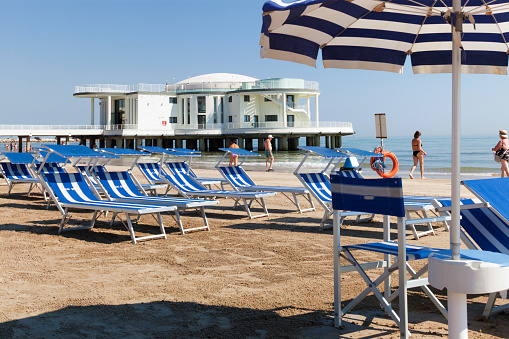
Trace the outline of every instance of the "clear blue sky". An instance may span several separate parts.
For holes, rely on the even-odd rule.
[[[355,70],[324,69],[320,62],[316,68],[298,64],[259,57],[259,38],[263,0],[48,0],[0,0],[0,108],[1,124],[90,124],[90,100],[73,98],[74,86],[82,84],[124,84],[177,82],[186,78],[203,74],[220,72],[242,74],[262,79],[272,77],[295,77],[319,82],[321,92],[320,101],[320,121],[352,121],[358,136],[374,137],[374,113],[387,113],[388,136],[412,135],[417,128],[425,135],[450,135],[451,117],[451,74],[435,75],[413,75],[408,64],[403,75],[390,73]],[[491,134],[496,137],[499,128],[509,129],[508,107],[509,77],[490,75],[462,75],[462,135]]]

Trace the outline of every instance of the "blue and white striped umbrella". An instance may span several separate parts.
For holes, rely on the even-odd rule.
[[[314,66],[321,48],[324,68],[363,69],[396,72],[401,73],[407,55],[410,55],[414,73],[452,73],[451,58],[452,42],[451,23],[456,23],[458,15],[452,8],[452,0],[398,0],[392,1],[364,0],[302,0],[287,4],[277,0],[266,2],[263,7],[263,25],[260,43],[261,47],[261,57],[291,61]],[[463,31],[460,35],[461,43],[461,69],[462,73],[507,74],[509,29],[509,0],[461,0],[460,16],[464,19]]]
[[[407,56],[410,55],[414,73],[452,73],[452,159],[451,192],[452,204],[451,247],[453,260],[460,260],[460,89],[461,73],[508,74],[509,34],[509,0],[397,0],[391,1],[369,0],[301,0],[290,3],[275,0],[266,2],[263,7],[263,23],[260,42],[262,58],[285,60],[315,66],[320,48],[324,67],[330,68],[360,69],[395,72],[401,73]],[[454,292],[449,297],[449,321],[449,337],[454,338],[467,338],[466,296]],[[408,337],[408,332],[401,329],[403,337]]]

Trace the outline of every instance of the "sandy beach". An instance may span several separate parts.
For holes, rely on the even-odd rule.
[[[168,239],[153,240],[132,244],[128,232],[119,222],[111,226],[103,216],[93,230],[68,232],[56,235],[61,216],[54,205],[48,209],[39,191],[27,198],[25,185],[15,186],[12,196],[7,196],[7,185],[0,187],[0,257],[0,338],[80,338],[84,337],[107,338],[133,337],[181,338],[399,338],[398,328],[382,311],[374,297],[370,296],[345,317],[342,329],[333,328],[333,270],[332,231],[318,228],[324,210],[317,204],[317,211],[299,214],[282,195],[266,199],[271,217],[249,220],[242,209],[232,210],[233,199],[220,199],[220,204],[206,210],[211,230],[180,235],[175,219],[168,215],[163,216]],[[447,337],[447,321],[420,290],[412,290],[409,294],[409,323],[414,338]],[[469,296],[468,302],[470,338],[506,338],[509,331],[508,313],[494,315],[487,321],[480,317],[488,296]],[[342,242],[347,244],[382,240],[382,218],[378,216],[372,222],[360,223],[346,220],[342,230]],[[404,194],[450,196],[450,183],[447,179],[412,180],[404,178]],[[293,174],[273,172],[249,172],[256,183],[266,185],[302,186]],[[441,224],[436,224],[437,235],[414,240],[411,232],[407,229],[408,243],[443,248],[449,248],[449,234]],[[364,287],[361,278],[353,272],[344,276],[342,295],[344,301],[352,300]],[[134,229],[139,236],[158,231],[155,220],[146,215]],[[86,224],[90,219],[91,213],[73,211],[72,225]],[[182,217],[186,227],[200,224],[200,216],[191,213]],[[199,176],[218,177],[217,171],[197,169]],[[446,303],[446,292],[435,290],[440,300]],[[468,192],[462,191],[463,197],[472,197]],[[397,230],[393,224],[393,238]]]

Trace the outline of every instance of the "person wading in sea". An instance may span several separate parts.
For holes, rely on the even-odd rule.
[[[266,159],[266,171],[273,171],[272,166],[273,166],[274,158],[272,151],[272,146],[271,141],[273,138],[273,136],[272,135],[268,135],[268,137],[264,142],[265,153]]]
[[[414,165],[412,167],[409,175],[412,180],[413,178],[413,173],[416,168],[419,162],[420,166],[421,179],[425,179],[424,175],[423,174],[424,168],[423,166],[424,158],[427,154],[422,148],[422,143],[420,139],[421,134],[418,130],[414,134],[414,138],[412,141],[413,161]]]

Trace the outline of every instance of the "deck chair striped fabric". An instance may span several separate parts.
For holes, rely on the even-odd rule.
[[[177,220],[181,234],[193,231],[202,230],[210,230],[204,208],[210,206],[218,204],[216,200],[192,199],[173,197],[160,197],[148,196],[142,193],[143,189],[134,181],[129,172],[125,171],[121,172],[100,172],[96,173],[100,185],[111,200],[117,201],[136,202],[136,203],[177,206],[176,214]],[[185,229],[182,224],[181,217],[179,211],[185,211],[191,209],[198,210],[201,214],[204,221],[204,226]]]
[[[243,207],[247,213],[250,219],[269,215],[264,199],[268,197],[274,196],[277,194],[270,192],[246,192],[222,190],[209,190],[189,176],[185,174],[177,174],[173,175],[165,175],[164,179],[182,195],[188,198],[196,197],[213,198],[219,197],[235,199],[235,203],[234,208],[239,205]],[[264,213],[256,215],[252,215],[250,205],[256,201],[263,209]],[[239,204],[241,200],[244,204],[243,205]]]
[[[325,223],[333,215],[332,204],[332,197],[331,186],[328,178],[325,174],[320,172],[321,173],[295,173],[295,174],[306,188],[307,187],[313,196],[325,210],[323,217],[320,224],[320,228],[326,228]],[[369,221],[375,216],[371,214],[353,211],[343,211],[341,219],[341,223],[347,216],[356,216],[359,222],[362,215],[370,215],[362,221]]]
[[[399,327],[401,337],[408,337],[407,288],[420,287],[436,306],[442,314],[447,317],[447,310],[434,295],[428,287],[428,280],[422,276],[427,272],[427,264],[423,269],[416,271],[411,268],[407,261],[427,258],[432,253],[447,253],[447,250],[416,246],[406,246],[405,208],[404,203],[401,178],[379,179],[366,179],[348,178],[336,175],[331,175],[332,198],[334,213],[334,256],[335,324],[338,328],[341,324],[341,318],[362,301],[369,293],[373,293],[385,310]],[[383,242],[343,246],[341,242],[340,231],[340,218],[343,210],[353,210],[384,215],[384,223]],[[366,289],[343,308],[341,302],[341,273],[357,271],[367,285]],[[357,257],[356,252],[361,250],[384,254],[383,260],[376,262],[360,263]],[[390,225],[388,216],[394,216],[398,218],[398,243],[390,242]],[[409,281],[406,274],[399,274],[399,288],[393,293],[391,289],[391,274],[397,271],[409,273],[411,277]],[[367,269],[384,268],[384,272],[375,279],[366,273]],[[399,298],[399,313],[394,310],[391,303],[395,298]],[[397,256],[398,260],[391,265],[391,256]],[[379,291],[378,286],[384,282],[384,291]],[[341,265],[340,258],[344,260],[348,265]]]
[[[57,173],[67,173],[67,171],[64,167],[57,163],[45,163],[43,164],[35,164],[35,167],[37,171],[39,171],[44,174]],[[42,165],[42,170],[41,168]]]
[[[152,205],[146,204],[109,201],[105,201],[98,198],[89,185],[84,176],[80,173],[46,173],[41,175],[44,179],[43,184],[57,206],[63,217],[61,221],[58,233],[66,230],[87,229],[93,228],[96,220],[103,212],[113,212],[113,217],[112,222],[117,215],[121,213],[125,214],[126,220],[124,224],[130,234],[133,244],[138,241],[161,237],[166,238],[165,230],[162,221],[160,213],[175,211],[177,208],[173,206]],[[141,215],[151,214],[155,215],[160,228],[160,234],[140,237],[136,237],[131,220],[131,216],[141,216]],[[67,211],[71,208],[94,211],[91,226],[64,228],[71,218]]]
[[[221,166],[217,168],[233,187],[235,190],[242,191],[274,192],[280,193],[293,203],[297,208],[300,213],[310,211],[314,211],[315,209],[309,190],[304,187],[295,187],[273,186],[264,186],[256,185],[242,167],[238,166]],[[302,196],[307,200],[310,205],[310,208],[302,209],[298,200],[298,196]]]
[[[354,170],[339,170],[341,171],[336,171],[335,175],[336,174],[340,176],[352,178],[362,179],[364,178],[358,171]]]
[[[496,196],[499,188],[503,189],[508,187],[506,183],[507,179],[485,179],[481,180],[467,180],[462,183],[481,199],[462,199],[460,202],[461,206],[460,213],[461,217],[460,222],[462,229],[461,240],[466,244],[468,248],[505,254],[509,255],[509,222],[506,218],[507,214],[505,203],[500,204],[503,196]],[[499,294],[507,299],[507,291],[500,291],[502,292],[491,293],[489,297],[483,313],[483,317],[488,317],[492,314],[505,310],[509,308],[509,302],[495,307],[495,302]],[[450,209],[451,203],[451,199],[437,199],[435,202],[439,208],[446,210]],[[479,207],[489,202],[490,207]],[[502,206],[502,213],[496,210]],[[493,200],[495,206],[491,205]]]
[[[16,164],[1,162],[1,171],[5,180],[9,187],[8,191],[8,195],[10,195],[12,189],[15,184],[23,183],[30,184],[28,194],[29,196],[34,186],[38,185],[40,181],[36,178],[32,176],[27,164]]]
[[[220,185],[221,189],[224,189],[224,184],[228,184],[228,180],[221,178],[214,178],[198,177],[189,165],[184,161],[179,162],[166,162],[167,167],[169,168],[172,173],[177,174],[186,174],[190,176],[203,185],[208,186],[210,190],[213,185]]]

